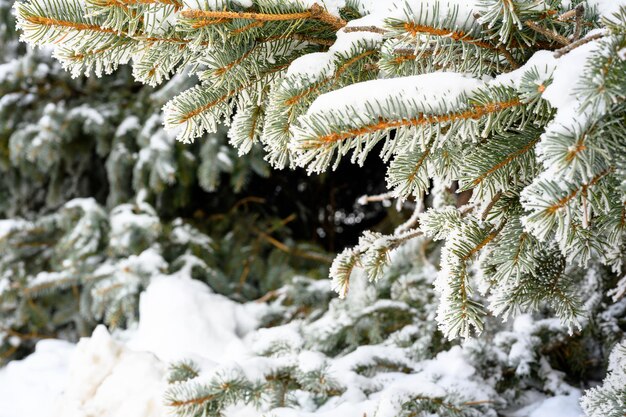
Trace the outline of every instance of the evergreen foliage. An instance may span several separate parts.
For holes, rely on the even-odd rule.
[[[402,1],[390,3],[359,0],[328,2],[261,0],[218,0],[202,3],[156,0],[93,1],[67,0],[22,0],[15,8],[23,39],[34,45],[52,45],[54,56],[74,75],[111,73],[121,64],[130,64],[136,80],[155,86],[177,73],[195,74],[198,81],[164,105],[164,123],[184,144],[218,130],[221,121],[230,125],[228,137],[240,155],[253,154],[261,143],[269,163],[276,168],[304,168],[310,174],[338,168],[344,158],[361,165],[375,151],[387,166],[388,198],[412,205],[415,213],[391,234],[368,230],[355,246],[339,253],[330,270],[335,289],[344,297],[361,273],[377,283],[366,309],[350,311],[356,303],[331,302],[328,311],[310,319],[309,328],[320,328],[313,341],[266,351],[267,360],[286,359],[256,379],[231,369],[203,384],[177,367],[174,373],[191,379],[174,378],[167,402],[182,416],[218,415],[235,402],[255,403],[267,409],[286,405],[291,392],[300,392],[319,407],[349,387],[322,377],[319,368],[312,373],[294,367],[294,358],[309,346],[333,358],[348,354],[362,344],[407,343],[411,355],[435,355],[448,343],[484,332],[494,338],[494,347],[472,340],[459,349],[481,350],[477,358],[493,357],[492,371],[515,376],[516,389],[508,389],[481,375],[479,383],[492,388],[489,398],[467,399],[446,391],[435,396],[408,395],[400,409],[407,415],[434,413],[453,415],[496,415],[500,403],[511,404],[520,390],[538,384],[540,392],[556,392],[546,372],[562,347],[549,346],[543,338],[560,338],[584,350],[616,345],[624,335],[616,316],[599,314],[610,302],[623,303],[624,275],[626,104],[626,5],[611,15],[599,15],[591,2],[550,0]],[[405,300],[389,280],[394,271],[389,261],[408,247],[427,256],[433,274],[435,295],[412,281],[406,287],[422,290]],[[590,392],[583,403],[591,416],[598,401],[603,403],[602,414],[620,415],[622,390],[612,380],[622,381],[619,347],[604,385]],[[526,341],[490,325],[490,315],[505,319],[524,313],[547,314],[556,314],[564,326],[532,325]],[[519,342],[532,357],[513,358]],[[394,366],[384,362],[361,365],[377,369]],[[438,303],[418,298],[439,296]],[[438,326],[423,325],[436,318]],[[573,343],[578,334],[585,342]]]
[[[400,247],[392,256],[388,267],[375,286],[368,285],[366,273],[358,272],[353,275],[350,301],[330,299],[328,286],[319,281],[301,277],[264,298],[269,303],[260,328],[249,336],[254,355],[234,364],[175,363],[170,370],[170,385],[166,395],[167,406],[179,416],[230,415],[231,406],[249,405],[252,414],[297,416],[304,410],[351,415],[363,415],[345,404],[360,398],[368,398],[374,410],[385,416],[496,416],[523,406],[529,394],[570,395],[575,391],[566,377],[590,371],[589,362],[605,344],[612,347],[625,333],[619,329],[626,303],[622,301],[609,313],[603,295],[606,289],[601,286],[585,288],[591,299],[587,307],[596,320],[586,323],[576,336],[569,335],[567,329],[544,312],[534,319],[529,315],[518,316],[513,326],[497,326],[494,320],[485,330],[485,336],[461,343],[447,340],[436,326],[437,296],[433,286],[439,255],[436,247],[423,251],[426,238],[422,237]],[[604,412],[618,412],[623,384],[618,372],[613,371],[604,388],[589,391],[586,401],[605,401],[601,412],[596,412],[593,404],[588,407],[589,416],[600,415]],[[619,353],[613,353],[611,369],[620,369]]]
[[[623,152],[610,152],[623,146],[623,84],[626,69],[620,56],[624,46],[625,10],[602,20],[582,2],[572,9],[558,1],[522,2],[497,0],[480,2],[472,15],[454,3],[426,2],[374,7],[366,3],[344,4],[347,9],[371,16],[362,20],[378,22],[372,27],[349,22],[318,5],[284,1],[221,1],[198,8],[185,4],[154,2],[54,2],[35,0],[16,3],[19,26],[31,44],[57,44],[54,54],[73,74],[112,72],[118,65],[132,61],[135,78],[153,85],[186,68],[197,74],[200,82],[165,105],[165,127],[178,129],[178,139],[188,143],[234,115],[228,136],[243,155],[259,140],[263,144],[274,167],[301,166],[317,174],[337,165],[348,152],[360,164],[377,145],[388,166],[387,184],[396,199],[421,198],[429,189],[431,180],[472,192],[468,210],[459,221],[448,223],[438,287],[443,296],[438,320],[444,333],[451,338],[481,331],[486,308],[473,298],[470,263],[479,257],[486,266],[481,279],[496,283],[490,290],[495,302],[492,312],[528,310],[547,300],[562,319],[573,327],[578,324],[580,305],[573,293],[567,265],[597,263],[620,266],[622,256],[611,249],[621,247],[623,198],[616,185],[622,182],[618,168]],[[388,253],[410,237],[366,235],[356,249],[338,256],[332,275],[343,294],[354,265],[362,265],[374,281],[381,275]],[[561,76],[568,54],[577,54],[576,41],[585,49],[578,77]],[[548,95],[554,85],[565,86],[572,99],[566,106]],[[512,241],[524,242],[518,255],[510,255]],[[489,82],[452,72],[495,77]],[[433,215],[429,213],[419,221],[426,230]],[[509,251],[508,274],[500,266]]]
[[[624,384],[624,376],[626,372],[626,345],[623,343],[616,345],[610,357],[609,373],[602,386],[593,388],[588,391],[582,401],[583,408],[588,415],[593,417],[598,416],[606,416],[610,417],[623,415],[626,411],[626,387]]]

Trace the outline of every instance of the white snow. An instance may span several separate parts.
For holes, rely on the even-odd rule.
[[[149,417],[158,417],[167,415],[163,403],[162,392],[165,387],[164,374],[167,366],[150,353],[131,350],[113,339],[104,326],[98,326],[90,338],[80,340],[71,359],[68,382],[63,393],[59,398],[55,410],[51,415],[57,417],[84,417],[88,416],[109,417],[126,416]]]
[[[141,127],[139,118],[133,115],[126,117],[119,125],[116,130],[115,135],[117,137],[121,137],[127,134],[135,133],[140,130]]]
[[[196,356],[210,358],[215,361],[223,361],[235,358],[245,353],[246,349],[241,340],[244,330],[239,324],[240,319],[245,319],[246,313],[241,305],[213,292],[204,284],[199,281],[175,276],[162,276],[153,279],[146,291],[140,297],[140,322],[133,338],[129,343],[130,348],[154,352],[162,361],[172,361]]]
[[[37,416],[46,417],[51,416],[51,409],[56,400],[61,396],[68,381],[68,373],[69,361],[75,349],[74,345],[68,342],[57,340],[44,340],[37,344],[36,351],[25,359],[11,362],[4,368],[0,369],[0,417],[33,417]]]
[[[11,233],[15,231],[24,228],[30,223],[24,220],[10,219],[5,220],[0,220],[0,239],[3,239]]]
[[[102,209],[98,204],[94,198],[77,198],[65,203],[64,207],[68,209],[80,208],[83,212],[98,211],[105,213]]]
[[[563,113],[566,111],[570,112],[575,111],[579,103],[577,98],[574,92],[582,75],[585,73],[585,69],[589,57],[598,47],[598,42],[591,42],[587,44],[579,47],[559,59],[553,75],[554,80],[552,84],[548,86],[543,94],[544,98],[549,101],[551,105],[558,109]],[[575,115],[560,114],[562,118]]]
[[[68,275],[64,272],[53,272],[41,271],[28,283],[30,287],[34,287],[43,285],[47,283],[50,283],[57,280],[62,280]]]
[[[304,55],[292,61],[287,71],[286,76],[292,76],[297,75],[311,79],[318,76],[328,76],[332,74],[333,64],[332,66],[333,55],[326,52],[318,52]]]
[[[436,72],[434,73],[389,79],[367,81],[350,85],[323,95],[317,98],[308,109],[307,115],[319,113],[340,113],[348,108],[360,113],[368,113],[366,104],[375,100],[382,103],[397,97],[402,97],[404,102],[412,100],[416,103],[428,104],[436,107],[442,97],[446,97],[446,102],[452,103],[463,94],[476,89],[483,84],[480,80],[461,74],[446,72]]]
[[[140,322],[137,328],[111,336],[104,326],[98,326],[91,337],[82,339],[77,345],[55,340],[39,342],[36,352],[24,360],[12,362],[0,372],[0,417],[84,417],[88,416],[109,417],[129,416],[138,417],[164,417],[168,415],[163,403],[163,392],[166,385],[164,377],[168,363],[176,359],[189,358],[198,359],[204,362],[227,363],[236,359],[243,360],[249,351],[242,341],[244,334],[257,326],[256,318],[263,307],[259,305],[242,305],[214,293],[204,284],[195,280],[174,275],[156,277],[141,297],[140,310]],[[35,403],[30,399],[34,397],[39,398]]]
[[[312,351],[302,351],[298,357],[298,363],[299,369],[303,372],[311,372],[317,370],[322,369],[326,363],[326,357],[322,354],[318,352]]]
[[[110,218],[111,231],[110,236],[110,246],[113,248],[129,248],[132,244],[133,236],[135,231],[140,230],[142,234],[145,234],[153,237],[157,236],[160,230],[160,221],[153,209],[147,204],[138,203],[137,205],[129,204],[124,204],[117,206],[111,211]]]
[[[359,51],[364,51],[366,47],[372,48],[381,44],[383,39],[382,34],[365,31],[357,32],[347,32],[340,30],[337,34],[337,39],[327,52],[323,52],[307,54],[293,61],[290,65],[287,72],[287,77],[283,82],[289,85],[298,85],[301,79],[306,79],[310,81],[314,81],[331,75],[336,71],[337,67],[336,63],[342,60],[342,57],[350,56],[350,52]],[[370,21],[370,17],[366,16],[365,18],[354,20],[350,22],[349,26],[364,25],[376,25],[376,23]]]
[[[579,396],[567,395],[559,395],[545,400],[535,409],[530,413],[528,417],[553,417],[557,416],[562,417],[582,417],[583,412],[579,405]]]
[[[613,14],[619,11],[620,6],[626,5],[626,1],[622,0],[589,0],[587,2],[596,7],[600,15],[610,18]]]
[[[522,77],[529,69],[534,68],[539,72],[542,78],[549,77],[552,75],[557,66],[557,61],[552,51],[538,51],[519,69],[499,75],[489,83],[496,85],[508,85],[519,88]]]

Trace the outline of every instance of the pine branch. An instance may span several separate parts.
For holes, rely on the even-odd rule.
[[[431,35],[441,37],[448,38],[460,42],[462,42],[477,46],[482,48],[494,50],[498,51],[498,48],[487,42],[474,38],[462,31],[456,31],[448,29],[432,27],[430,26],[417,24],[413,22],[405,22],[403,29],[414,38],[421,34]]]
[[[76,32],[91,32],[95,34],[102,34],[111,35],[111,39],[118,40],[126,38],[132,40],[145,42],[149,44],[160,42],[168,43],[189,44],[191,40],[173,36],[160,37],[141,32],[133,34],[126,31],[105,27],[97,23],[90,23],[46,16],[33,5],[20,3],[16,6],[19,24],[25,30],[27,38],[37,44],[45,44],[63,41],[68,43],[74,40],[75,36],[70,36]],[[51,36],[41,30],[44,28],[48,28],[59,31]]]
[[[554,56],[555,58],[559,58],[569,53],[575,49],[586,44],[591,42],[603,38],[609,34],[605,32],[599,32],[601,33],[596,33],[575,41],[567,45],[566,46],[555,51]]]
[[[498,162],[472,181],[472,185],[475,187],[479,185],[487,178],[498,170],[510,163],[517,158],[525,154],[533,149],[535,144],[539,141],[540,137],[538,137],[527,144],[522,148],[506,156],[506,158]]]
[[[340,65],[331,77],[328,77],[304,90],[300,93],[288,99],[283,103],[287,106],[292,106],[305,97],[318,90],[327,84],[336,82],[339,77],[352,66],[361,60],[377,53],[375,50],[368,50],[351,58]]]
[[[567,205],[568,203],[579,195],[586,195],[588,189],[592,187],[596,184],[603,178],[613,172],[613,168],[609,168],[594,176],[589,182],[581,185],[580,187],[573,190],[568,194],[552,204],[548,206],[545,210],[546,213],[551,214],[555,213]]]
[[[308,11],[297,13],[261,13],[249,12],[217,11],[195,10],[185,10],[181,12],[181,16],[190,19],[200,19],[195,23],[194,27],[199,28],[205,25],[218,24],[229,20],[238,19],[253,20],[259,22],[286,21],[311,20],[316,20],[329,25],[336,30],[343,28],[347,23],[340,18],[330,14],[322,7],[315,3]]]
[[[486,220],[494,207],[502,197],[503,194],[502,191],[498,191],[492,199],[485,208],[481,216],[481,220],[484,221]]]
[[[117,34],[117,31],[108,28],[104,28],[96,24],[88,24],[63,20],[40,16],[32,15],[23,17],[24,21],[34,25],[67,28],[79,31],[89,31],[113,34]]]
[[[430,182],[426,166],[428,159],[431,155],[431,151],[435,141],[431,141],[423,150],[417,150],[397,155],[390,165],[387,176],[387,184],[389,188],[393,190],[393,195],[397,198],[405,198],[410,195],[419,196],[427,190]]]
[[[128,6],[141,5],[139,6],[148,5],[161,5],[174,6],[176,11],[177,10],[183,7],[182,1],[178,0],[89,0],[89,2],[101,7],[112,6]]]
[[[473,106],[467,110],[440,115],[431,115],[421,114],[414,118],[399,120],[390,120],[381,117],[377,123],[356,128],[337,133],[333,133],[316,138],[308,140],[303,148],[307,149],[322,147],[354,137],[378,132],[384,130],[396,129],[402,127],[414,127],[435,124],[439,124],[452,122],[460,120],[476,120],[491,114],[522,105],[519,99],[515,98],[505,101]]]
[[[286,63],[279,62],[275,65],[270,65],[261,73],[247,83],[221,93],[219,89],[215,91],[207,91],[199,86],[191,89],[169,102],[164,109],[166,116],[166,126],[173,126],[184,125],[185,129],[179,134],[179,140],[189,141],[207,131],[215,131],[218,122],[223,118],[229,116],[232,111],[231,101],[241,93],[266,78],[271,77],[287,68],[290,61]]]

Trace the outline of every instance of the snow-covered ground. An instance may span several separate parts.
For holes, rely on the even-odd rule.
[[[262,308],[261,304],[241,305],[213,292],[204,283],[179,276],[156,277],[142,296],[140,304],[140,323],[135,329],[111,335],[104,326],[98,326],[90,338],[84,338],[76,345],[56,340],[45,340],[38,343],[36,352],[23,360],[12,362],[0,372],[0,417],[71,416],[112,416],[154,417],[167,415],[163,402],[164,376],[169,362],[177,359],[190,358],[220,362],[234,360],[246,354],[246,348],[241,338],[255,326],[255,309]]]
[[[85,338],[75,345],[59,340],[40,341],[34,354],[22,360],[12,362],[0,371],[0,417],[159,417],[171,415],[164,404],[163,393],[167,385],[165,378],[168,362],[183,358],[191,358],[201,365],[204,371],[239,364],[249,376],[260,372],[251,365],[268,366],[254,359],[255,345],[267,343],[276,337],[276,329],[256,329],[258,318],[267,306],[259,303],[239,304],[212,292],[204,283],[179,276],[162,276],[154,279],[140,299],[140,324],[131,330],[110,334],[104,326],[98,327],[90,338]],[[466,359],[459,346],[440,353],[435,359],[422,361],[419,372],[407,374],[396,373],[387,375],[383,389],[366,398],[358,389],[348,389],[341,397],[334,399],[313,414],[285,408],[272,410],[275,416],[302,416],[309,415],[333,417],[394,416],[397,411],[397,399],[416,393],[442,395],[442,389],[457,386],[465,392],[475,392],[477,396],[490,397],[492,388],[481,386],[478,379],[474,379],[475,369]],[[575,390],[568,394],[546,399],[538,395],[532,404],[513,413],[511,417],[579,417],[582,413],[578,403],[579,392]],[[357,388],[361,382],[351,370],[352,365],[377,352],[378,346],[363,346],[352,353],[336,359],[330,365],[330,372],[339,380]],[[304,350],[298,357],[300,368],[315,368],[324,355]],[[239,417],[260,415],[260,411],[244,406],[233,410],[231,415]],[[279,327],[280,338],[289,338],[289,325]],[[393,355],[394,349],[385,346],[385,354]],[[294,333],[291,338],[298,344],[298,335]]]

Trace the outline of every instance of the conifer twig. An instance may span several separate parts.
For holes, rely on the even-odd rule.
[[[51,339],[57,337],[56,334],[48,335],[43,335],[36,332],[25,333],[21,333],[10,328],[0,327],[0,332],[3,332],[10,336],[16,337],[23,340],[30,340]]]
[[[583,21],[585,8],[583,3],[580,3],[575,9],[575,29],[574,33],[573,38],[574,41],[579,39],[581,35],[582,31]]]
[[[415,118],[398,120],[391,120],[381,119],[376,123],[357,128],[347,130],[343,132],[335,133],[331,133],[318,138],[318,143],[319,147],[326,143],[331,143],[338,142],[353,137],[376,132],[380,130],[397,128],[407,126],[418,126],[430,124],[450,122],[458,120],[463,120],[478,119],[486,115],[509,108],[515,107],[522,104],[518,98],[503,102],[491,103],[479,106],[474,106],[464,111],[451,113],[440,115],[431,115],[421,114]]]
[[[556,212],[560,209],[564,207],[573,199],[580,194],[584,194],[587,192],[588,188],[594,186],[598,182],[604,177],[614,171],[614,167],[609,167],[609,168],[601,172],[594,177],[587,183],[583,184],[581,187],[577,188],[572,191],[567,195],[545,209],[546,212],[552,214]]]
[[[570,10],[560,15],[557,20],[564,22],[572,19],[573,17],[575,20],[575,28],[574,33],[572,39],[577,40],[579,39],[582,31],[582,27],[585,9],[583,2],[573,9]]]
[[[230,91],[222,96],[213,101],[195,109],[186,113],[176,121],[176,124],[182,124],[199,115],[202,113],[223,102],[229,100],[252,85],[259,81],[258,79],[254,79],[249,83]],[[266,72],[263,76],[270,75],[274,73],[279,72],[288,67],[290,64],[284,64],[270,70]]]
[[[183,2],[179,0],[103,0],[97,4],[99,5],[114,6],[123,6],[146,5],[151,5],[158,4],[165,5],[174,6],[174,10],[177,11],[183,7]]]
[[[498,48],[482,40],[471,37],[464,32],[447,29],[438,28],[430,26],[417,24],[413,22],[406,22],[403,29],[414,37],[415,37],[419,34],[424,34],[445,37],[461,42],[472,44],[487,49],[494,50],[498,50]]]
[[[418,226],[420,214],[423,212],[424,206],[424,202],[423,198],[417,198],[416,205],[409,219],[395,229],[394,234],[401,234],[407,231],[412,228],[416,228]]]
[[[192,40],[175,37],[158,37],[142,33],[136,35],[132,35],[125,31],[108,28],[93,24],[89,24],[41,16],[33,15],[23,17],[25,21],[32,24],[42,26],[63,28],[78,31],[87,31],[110,34],[123,39],[130,39],[135,41],[151,43],[159,42],[188,44]]]
[[[370,32],[380,34],[386,34],[388,31],[382,28],[377,27],[372,25],[373,26],[357,26],[345,27],[343,30],[348,33],[355,32]]]
[[[395,198],[394,193],[392,192],[386,192],[386,193],[375,195],[369,196],[371,195],[365,195],[361,196],[358,200],[359,205],[366,205],[373,202],[382,202],[390,200]]]
[[[492,166],[486,171],[472,181],[472,185],[475,187],[479,185],[487,178],[492,174],[498,170],[502,168],[513,161],[517,158],[521,156],[534,149],[534,146],[540,141],[540,136],[531,141],[522,148],[510,154],[504,159],[498,162]]]
[[[192,19],[208,19],[205,24],[210,24],[216,20],[221,19],[229,20],[240,19],[259,21],[281,21],[304,20],[317,20],[331,26],[337,30],[343,28],[347,23],[346,21],[329,13],[321,6],[316,3],[307,11],[296,13],[284,13],[280,14],[251,12],[245,12],[201,10],[195,9],[185,10],[181,12],[181,17]]]
[[[321,254],[313,253],[302,251],[296,248],[292,248],[276,239],[268,234],[255,228],[253,230],[257,233],[259,237],[266,241],[279,250],[288,254],[305,259],[306,259],[323,263],[331,263],[332,259],[325,256]]]
[[[486,246],[494,240],[502,230],[507,222],[506,217],[500,224],[500,225],[491,232],[481,241],[469,251],[464,255],[461,258],[462,261],[466,261],[470,260],[473,256],[479,252]]]
[[[571,9],[566,12],[565,12],[558,16],[557,20],[563,22],[565,22],[573,18],[578,14],[577,12],[577,8]],[[579,6],[583,6],[581,5],[583,4],[579,5]]]
[[[410,48],[395,48],[393,52],[394,54],[401,55],[412,56],[414,60],[416,58],[415,51],[414,49]]]
[[[489,203],[483,212],[481,216],[481,220],[485,220],[491,211],[495,204],[499,201],[502,196],[502,191],[498,191]]]
[[[313,85],[302,92],[292,97],[285,101],[285,105],[292,106],[300,100],[318,89],[322,86],[330,82],[336,81],[347,69],[361,60],[376,53],[376,50],[368,50],[358,55],[353,57],[345,62],[337,69],[333,75],[324,79],[320,82]]]
[[[514,70],[520,68],[520,65],[510,52],[503,46],[501,46],[498,50],[505,58],[509,63],[512,69]]]
[[[571,43],[568,39],[561,35],[555,32],[545,28],[529,20],[525,22],[525,25],[536,32],[541,34],[550,39],[563,45],[568,45]]]
[[[555,51],[554,56],[555,58],[559,58],[567,54],[575,49],[579,47],[595,40],[600,39],[608,35],[606,32],[600,32],[575,41],[564,47]]]

